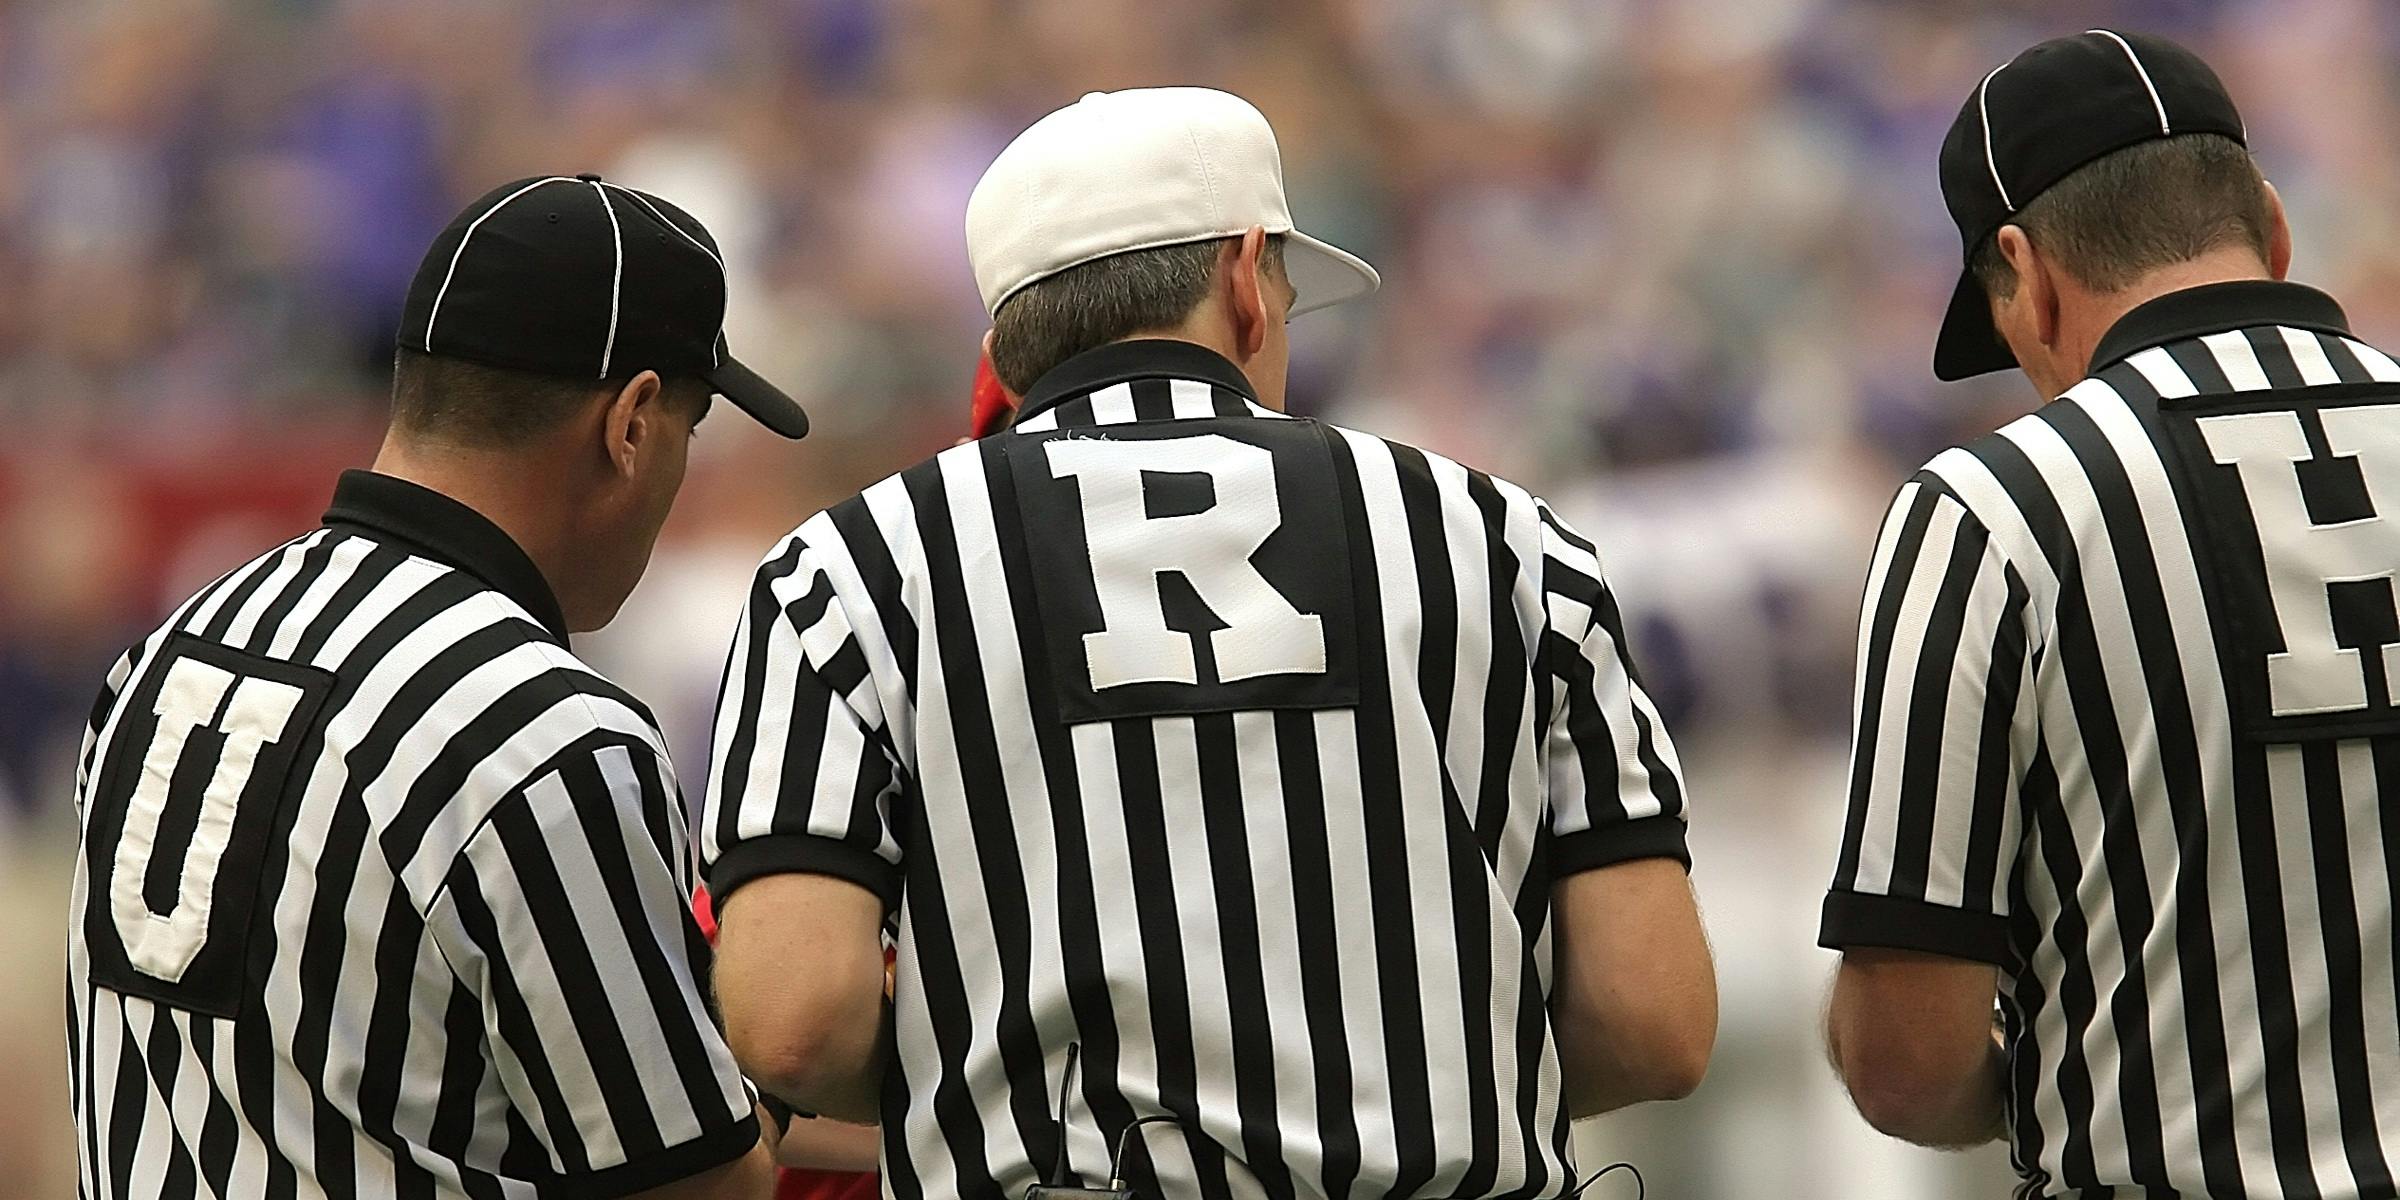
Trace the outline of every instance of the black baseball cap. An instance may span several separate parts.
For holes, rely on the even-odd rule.
[[[563,377],[606,379],[652,369],[669,378],[695,376],[779,435],[797,439],[808,432],[808,418],[792,398],[729,355],[722,331],[728,290],[721,252],[698,220],[665,200],[588,175],[528,177],[500,185],[466,207],[434,241],[413,280],[403,310],[399,341],[431,354]]]
[[[2144,141],[2188,134],[2219,134],[2246,145],[2245,129],[2233,102],[2213,70],[2193,53],[2161,37],[2097,29],[2036,44],[1986,76],[1966,101],[1940,149],[1939,172],[1944,199],[1970,261],[1977,247],[2037,196],[2088,162]],[[2018,365],[1993,325],[1987,297],[1970,272],[1963,272],[1935,346],[1934,372],[1941,380],[1957,380]]]

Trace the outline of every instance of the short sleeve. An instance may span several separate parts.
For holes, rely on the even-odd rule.
[[[1916,950],[2005,965],[2009,960],[2008,908],[2020,828],[2020,788],[2036,733],[2027,588],[1983,525],[1936,477],[1922,475],[1901,488],[1882,527],[1862,609],[1853,747],[1845,831],[1832,888],[1823,908],[1820,943],[1830,948],[1882,947]]]
[[[1543,588],[1548,627],[1541,649],[1548,715],[1541,741],[1548,785],[1554,876],[1562,876],[1639,858],[1670,857],[1689,864],[1685,791],[1675,750],[1657,710],[1640,685],[1615,598],[1607,586],[1594,546],[1543,505],[1539,508],[1543,540]]]
[[[710,955],[688,908],[688,874],[673,867],[682,809],[672,776],[653,746],[633,739],[570,754],[558,767],[503,799],[463,849],[426,917],[444,959],[479,1001],[489,1058],[517,1114],[545,1151],[562,1190],[580,1196],[613,1197],[663,1185],[735,1160],[759,1140],[753,1101],[703,997]]]
[[[904,790],[904,779],[859,635],[818,552],[797,534],[764,563],[756,576],[730,653],[714,731],[715,752],[702,833],[703,864],[710,889],[720,907],[745,883],[770,874],[813,873],[845,878],[879,894],[888,909],[899,901],[901,850],[895,831],[894,806]]]

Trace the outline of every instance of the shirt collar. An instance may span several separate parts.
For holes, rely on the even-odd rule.
[[[329,527],[350,526],[396,540],[414,552],[465,571],[520,605],[563,645],[567,639],[566,621],[555,594],[535,563],[503,529],[469,506],[434,490],[400,478],[364,470],[343,472],[322,523]]]
[[[1113,385],[1139,379],[1164,378],[1199,380],[1234,391],[1253,403],[1259,402],[1254,388],[1236,365],[1218,353],[1195,343],[1170,339],[1141,339],[1108,344],[1074,356],[1041,376],[1019,406],[1017,423],[1068,400],[1085,396]]]
[[[2117,321],[2098,344],[2090,369],[2092,375],[2142,350],[2204,335],[2260,326],[2284,325],[2347,337],[2350,333],[2340,304],[2321,291],[2295,283],[2265,280],[2243,280],[2205,285],[2168,293],[2139,305]]]

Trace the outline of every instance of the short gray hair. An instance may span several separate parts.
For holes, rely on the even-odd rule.
[[[1188,318],[1207,294],[1221,246],[1232,239],[1211,239],[1112,255],[1074,266],[1029,284],[1004,301],[993,318],[991,358],[995,374],[1012,393],[1023,396],[1045,373],[1078,354],[1140,333],[1174,328]],[[1269,274],[1281,276],[1283,236],[1269,235],[1260,261]]]
[[[2188,134],[2138,143],[2087,163],[2033,199],[2010,219],[2082,284],[2102,293],[2120,291],[2157,269],[2192,259],[2222,246],[2237,244],[2266,257],[2273,218],[2262,175],[2245,147],[2218,134]],[[1986,292],[2003,299],[2014,294],[2018,276],[1997,250],[1996,231],[1982,240],[1969,263]]]

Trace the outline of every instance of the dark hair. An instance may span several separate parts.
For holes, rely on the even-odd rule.
[[[2263,178],[2245,147],[2218,134],[2190,134],[2146,141],[2108,154],[2077,169],[2029,202],[2011,220],[2082,284],[2103,293],[2121,290],[2153,271],[2237,242],[2266,256],[2272,219]],[[2014,293],[2017,274],[1998,251],[1997,232],[1984,238],[1970,259],[1970,268],[1987,293],[2004,298]]]
[[[492,366],[403,346],[396,355],[391,415],[394,428],[464,446],[489,449],[516,446],[554,428],[596,397],[620,392],[634,376],[577,379],[524,370]],[[700,390],[698,404],[707,405],[706,385],[695,379],[668,379],[664,387],[671,394]]]
[[[1207,294],[1221,246],[1232,239],[1211,239],[1112,255],[1074,266],[1029,284],[1004,301],[993,319],[991,358],[995,374],[1005,386],[1021,397],[1047,372],[1075,355],[1140,333],[1171,328],[1186,320]],[[1283,235],[1269,235],[1260,259],[1268,275],[1279,276],[1283,269]]]

